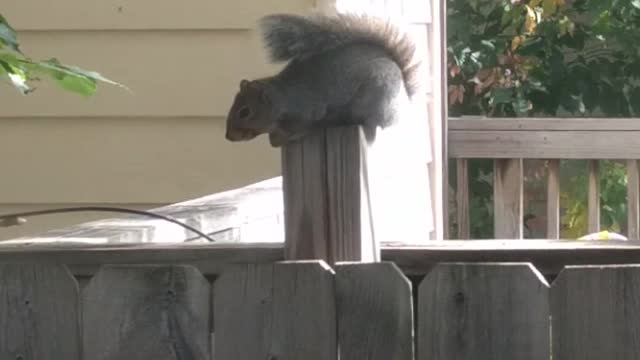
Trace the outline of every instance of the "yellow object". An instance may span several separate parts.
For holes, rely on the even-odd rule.
[[[592,233],[578,238],[578,240],[624,240],[624,241],[628,240],[626,237],[620,234],[604,230],[596,233]]]

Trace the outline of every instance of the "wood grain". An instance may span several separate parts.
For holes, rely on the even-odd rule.
[[[449,157],[456,158],[520,158],[543,159],[640,159],[640,144],[636,141],[640,135],[640,131],[633,130],[625,131],[546,131],[542,130],[534,131],[493,130],[489,131],[461,130],[451,130],[448,134],[448,145]]]
[[[369,173],[367,169],[366,143],[361,128],[353,126],[318,130],[299,140],[285,145],[282,150],[282,167],[285,226],[285,258],[289,260],[312,259],[322,259],[333,265],[336,261],[357,260],[370,261],[379,259],[379,249],[375,242],[371,212],[369,185]]]
[[[6,264],[0,264],[0,359],[15,360],[28,360],[32,359],[45,360],[80,360],[80,329],[78,309],[79,301],[78,285],[64,265],[44,264]]]
[[[548,160],[547,189],[547,206],[546,215],[547,219],[546,228],[546,235],[548,239],[559,239],[560,235],[560,172],[559,167],[560,163],[559,160]]]
[[[573,359],[592,360],[609,359],[614,360],[635,359],[640,351],[640,327],[637,320],[640,315],[640,267],[636,265],[624,265],[620,266],[597,266],[569,267],[563,270],[553,284],[551,291],[551,306],[553,334],[553,359]]]
[[[210,302],[211,290],[208,282],[195,268],[188,266],[160,266],[110,265],[102,268],[84,289],[82,295],[83,333],[83,359],[88,360],[164,359],[169,360],[187,359],[200,360],[209,359],[210,327]]]
[[[531,117],[521,118],[490,118],[479,116],[466,116],[459,118],[449,118],[448,125],[449,129],[454,131],[463,130],[494,131],[605,131],[640,131],[640,118],[589,118],[585,117],[573,118],[568,117],[544,118]]]
[[[273,295],[273,322],[271,330],[273,336],[270,348],[270,357],[281,360],[337,360],[337,325],[335,303],[335,288],[333,271],[322,261],[309,261],[307,262],[289,262],[279,263],[274,266]]]
[[[14,263],[27,262],[36,262],[46,264],[67,264],[70,271],[77,277],[92,277],[103,264],[187,264],[195,267],[207,276],[216,276],[230,269],[252,263],[270,263],[284,260],[283,243],[264,244],[253,243],[251,244],[118,244],[101,246],[72,244],[34,244],[27,246],[0,246],[0,262]],[[381,260],[393,262],[405,272],[414,275],[424,275],[436,263],[445,261],[486,262],[533,262],[543,273],[555,275],[566,265],[593,264],[622,264],[637,263],[640,256],[640,241],[620,241],[592,242],[561,240],[529,239],[517,241],[506,240],[486,240],[464,241],[459,240],[433,241],[423,245],[411,245],[391,243],[382,243]]]
[[[636,240],[640,240],[640,187],[640,172],[637,160],[627,160],[627,176],[628,180],[627,185],[627,235],[628,239]]]
[[[456,159],[457,170],[456,181],[457,179],[456,200],[457,224],[457,235],[458,239],[470,239],[469,198],[468,159]]]
[[[531,265],[523,264],[439,264],[428,274],[419,286],[417,349],[419,360],[441,360],[474,359],[480,360],[513,359],[515,353],[520,360],[548,360],[550,355],[548,286],[543,278]]]
[[[325,141],[326,135],[324,131],[319,131],[311,134],[300,141],[293,142],[282,147],[282,165],[285,235],[285,259],[326,259],[330,261],[327,186],[326,152]]]
[[[335,299],[333,271],[322,261],[301,261],[299,262],[282,262],[257,266],[249,265],[231,270],[222,275],[215,283],[214,319],[215,339],[214,359],[219,360],[266,359],[292,360],[297,359],[313,359],[333,360],[337,357]]]
[[[267,359],[271,345],[272,313],[273,300],[272,296],[273,284],[273,264],[264,264],[260,265],[249,264],[224,272],[214,283],[214,298],[213,305],[215,343],[213,347],[213,358],[217,360],[242,360]]]
[[[99,245],[71,243],[43,244],[4,245],[0,244],[0,262],[30,262],[66,264],[75,276],[90,276],[95,274],[103,264],[147,264],[160,265],[187,264],[195,267],[205,275],[217,275],[229,267],[249,263],[265,263],[283,260],[283,243],[219,244],[155,244],[151,243]]]
[[[523,239],[523,234],[523,159],[494,159],[494,236],[498,239]]]
[[[344,360],[357,360],[361,359],[376,360],[414,360],[413,333],[413,308],[411,283],[392,262],[368,264],[356,263],[340,263],[336,265],[336,297],[338,320],[338,339],[340,346],[340,358]]]
[[[331,258],[333,262],[354,260],[369,261],[379,261],[380,249],[375,237],[374,222],[372,212],[373,190],[370,186],[370,174],[368,170],[368,147],[361,127],[347,127],[345,128],[330,128],[326,130],[327,173],[326,174],[328,206],[327,213],[328,218]]]
[[[600,183],[599,164],[598,160],[588,160],[588,192],[587,196],[588,208],[588,232],[592,233],[600,231]]]

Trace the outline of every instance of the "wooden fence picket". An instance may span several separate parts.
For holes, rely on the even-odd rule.
[[[83,290],[82,296],[83,352],[83,360],[176,360],[180,359],[199,360],[209,359],[210,307],[210,299],[211,293],[209,283],[193,266],[157,266],[113,265],[103,267]]]
[[[214,283],[213,315],[214,321],[214,329],[213,358],[217,360],[236,360],[267,359],[271,339],[269,330],[272,325],[272,316],[271,312],[272,302],[273,274],[273,264],[248,264],[223,273]]]
[[[77,283],[65,265],[41,264],[7,264],[0,264],[0,359],[15,360],[29,360],[33,359],[44,360],[80,360],[80,333],[78,308],[79,292]]]
[[[215,282],[214,320],[215,344],[214,359],[219,360],[264,359],[291,360],[333,360],[337,359],[335,295],[333,271],[322,261],[290,261],[261,266],[247,266],[224,274]]]
[[[413,333],[413,306],[411,284],[394,263],[384,262],[382,263],[337,263],[336,268],[336,298],[338,322],[338,339],[340,347],[340,359],[345,360],[357,360],[361,359],[376,360],[414,360]]]
[[[637,359],[640,352],[640,285],[640,265],[614,265],[610,266],[574,266],[565,268],[556,279],[551,287],[552,343],[554,360],[571,360],[575,359],[586,360],[605,359],[610,360]]]
[[[530,264],[439,264],[428,274],[419,286],[417,350],[419,360],[450,360],[463,359],[486,360],[516,359],[523,360],[549,360],[550,352],[548,285],[542,276]]]

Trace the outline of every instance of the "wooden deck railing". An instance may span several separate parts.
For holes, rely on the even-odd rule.
[[[588,161],[588,232],[597,232],[600,227],[599,159],[626,160],[628,176],[627,202],[628,212],[628,239],[640,239],[639,187],[640,131],[640,119],[618,118],[527,118],[523,119],[505,118],[470,118],[450,118],[449,125],[449,157],[457,159],[457,191],[456,195],[458,238],[469,239],[469,222],[468,159],[479,158],[494,159],[494,237],[500,239],[523,239],[523,159],[549,159],[547,183],[547,239],[558,239],[560,235],[560,189],[559,160],[564,159],[584,159]]]

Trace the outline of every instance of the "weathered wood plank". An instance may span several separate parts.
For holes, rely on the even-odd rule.
[[[546,233],[548,239],[559,239],[560,235],[560,172],[559,168],[560,162],[559,160],[549,160],[548,164],[547,185],[547,203],[546,218],[547,216]]]
[[[523,239],[523,234],[523,159],[496,159],[494,162],[494,236],[498,239]]]
[[[319,130],[295,142],[285,145],[282,150],[283,193],[285,208],[285,258],[290,260],[309,259],[322,259],[332,264],[338,261],[355,260],[370,261],[379,260],[379,249],[375,241],[371,213],[369,174],[367,166],[367,145],[360,127],[353,126]]]
[[[372,261],[379,261],[379,248],[375,238],[374,223],[372,216],[371,201],[372,191],[369,180],[367,145],[361,127],[349,127],[347,128],[330,128],[326,130],[327,171],[326,176],[328,205],[327,212],[328,220],[331,257],[334,262],[351,260]]]
[[[640,131],[640,118],[565,118],[561,117],[555,118],[537,118],[533,117],[521,118],[492,118],[469,116],[470,117],[453,118],[449,118],[448,125],[449,129],[454,131],[463,130],[494,131],[513,131],[517,130],[528,131],[634,131]]]
[[[640,315],[640,268],[637,264],[623,266],[590,266],[565,268],[554,282],[551,289],[552,337],[553,359],[573,359],[592,360],[609,359],[614,360],[635,359],[640,351],[640,327],[637,322]]]
[[[545,159],[640,159],[640,144],[637,140],[640,136],[640,131],[519,131],[484,131],[450,130],[448,134],[448,145],[449,157],[458,158],[522,158]],[[617,139],[613,144],[610,139]]]
[[[78,312],[79,296],[78,285],[64,265],[38,264],[0,264],[0,359],[15,360],[28,360],[32,359],[45,360],[80,360],[80,320]]]
[[[329,237],[327,186],[326,152],[325,143],[326,135],[324,131],[318,131],[307,136],[303,139],[286,145],[282,149],[282,167],[285,233],[285,259],[326,259],[330,256]]]
[[[550,355],[548,285],[542,276],[530,264],[439,264],[425,278],[419,287],[417,350],[420,360],[483,359],[512,359],[516,353],[519,360],[549,360]]]
[[[627,223],[627,238],[634,240],[639,240],[640,238],[640,172],[637,160],[627,160],[627,175],[628,179],[627,188],[627,216],[628,214]]]
[[[83,360],[118,360],[137,359],[170,360],[187,359],[200,360],[209,359],[210,309],[211,290],[208,282],[195,268],[188,266],[162,266],[110,265],[102,268],[84,289],[82,294],[83,348]]]
[[[273,307],[272,340],[269,353],[273,359],[286,360],[337,360],[337,325],[335,303],[335,288],[333,271],[322,261],[310,261],[308,262],[289,262],[279,263],[274,266],[273,293]]]
[[[457,173],[456,177],[457,181],[456,198],[457,226],[457,235],[458,239],[470,239],[469,204],[469,192],[468,169],[468,163],[467,159],[456,159],[457,169]]]
[[[219,360],[266,359],[292,360],[297,359],[313,359],[331,360],[337,357],[334,278],[333,271],[322,261],[302,261],[300,262],[284,262],[256,266],[250,265],[235,269],[222,275],[215,283],[214,319],[215,339],[214,359]]]
[[[588,208],[588,233],[598,232],[600,228],[600,183],[599,164],[598,160],[588,160],[588,192],[587,196]]]
[[[414,360],[413,335],[413,312],[411,284],[395,264],[386,262],[373,264],[351,263],[339,263],[336,267],[336,297],[338,320],[338,339],[340,346],[340,358],[344,360],[357,360],[361,359],[376,360]]]
[[[273,264],[249,264],[226,272],[214,281],[214,291],[215,295],[213,303],[214,325],[214,334],[215,342],[213,346],[214,360],[239,360],[268,359],[271,341],[272,316]]]
[[[42,262],[62,264],[67,265],[74,275],[83,276],[93,276],[103,264],[185,264],[193,266],[206,275],[216,275],[231,267],[239,264],[254,263],[266,263],[283,260],[283,243],[218,244],[214,243],[204,244],[155,244],[151,243],[99,245],[72,243],[42,244],[3,245],[0,241],[0,262]]]

